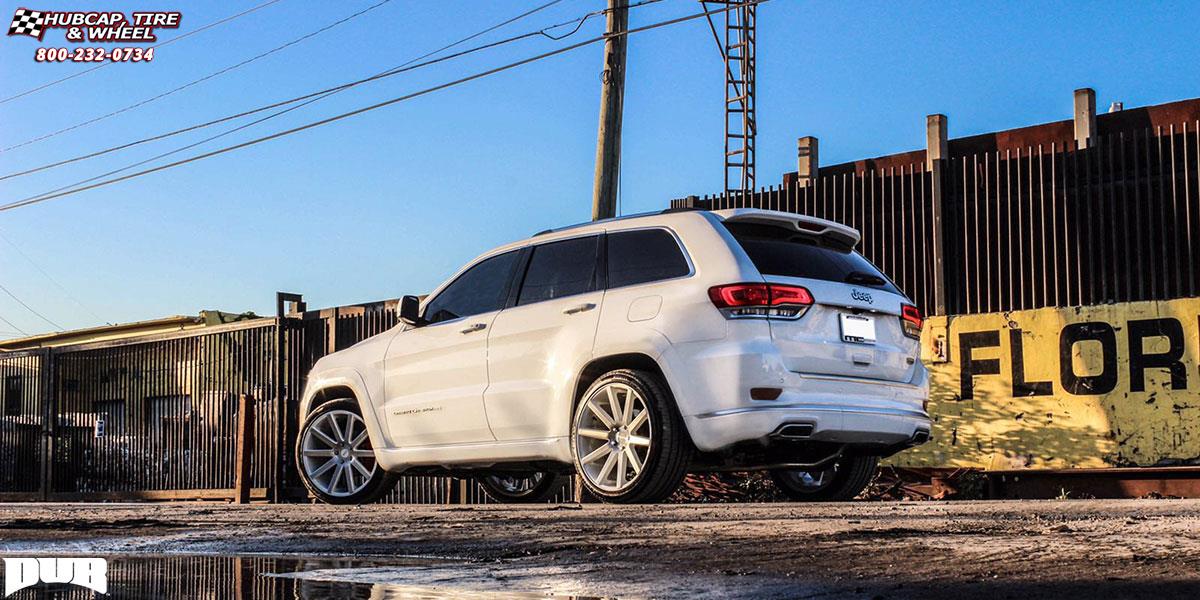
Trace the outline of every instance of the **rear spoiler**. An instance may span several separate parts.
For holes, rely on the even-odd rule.
[[[861,235],[857,230],[842,224],[819,218],[791,213],[758,209],[739,208],[710,211],[726,222],[749,223],[782,227],[802,233],[827,239],[829,241],[852,249],[861,241]]]

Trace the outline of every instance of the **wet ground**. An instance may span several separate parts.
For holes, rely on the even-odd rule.
[[[108,557],[113,597],[362,598],[530,597],[847,598],[1008,598],[1119,597],[1194,598],[1200,595],[1200,500],[1070,500],[945,503],[759,504],[622,507],[587,504],[527,508],[383,505],[347,508],[299,505],[149,504],[0,505],[0,556],[79,555]]]

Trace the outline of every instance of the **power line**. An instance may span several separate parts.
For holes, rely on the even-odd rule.
[[[276,3],[281,0],[268,0],[268,1],[241,12],[208,24],[197,29],[150,47],[156,49],[178,41],[249,14]],[[12,100],[23,97],[72,79],[114,64],[111,60],[76,73],[5,98],[0,99],[0,105]]]
[[[110,185],[237,150],[297,133],[449,88],[584,47],[614,36],[624,36],[673,25],[748,5],[758,5],[768,0],[751,0],[743,3],[731,4],[714,11],[705,11],[640,27],[588,39],[565,47],[550,51],[418,91],[276,133],[123,176],[69,190],[38,195],[0,205],[1,212],[66,196]]]
[[[0,315],[0,320],[6,324],[14,329],[18,333],[22,335],[29,335],[28,333],[18,327],[10,321]]]
[[[0,285],[0,291],[4,292],[29,311],[54,327],[61,331],[66,329],[52,321],[30,306],[15,295],[12,292],[2,285]]]
[[[390,69],[365,78],[310,93],[172,131],[129,142],[97,151],[22,171],[0,176],[0,180],[10,179],[93,158],[139,145],[164,139],[255,114],[261,112],[319,96],[324,97],[332,92],[338,92],[367,83],[457,58],[469,54],[538,35],[559,39],[544,32],[577,21],[582,21],[603,11],[588,14],[578,19],[550,26],[534,31],[472,48],[418,64],[414,63],[486,34],[558,3],[563,0],[553,0],[507,20]],[[646,0],[638,5],[657,2],[662,0]]]
[[[176,154],[179,152],[210,142],[215,139],[228,136],[228,134],[237,132],[249,127],[260,124],[260,122],[267,121],[291,112],[296,109],[308,106],[308,104],[322,100],[361,83],[365,83],[372,78],[367,78],[351,84],[336,86],[319,92],[313,95],[301,96],[309,99],[286,109],[280,110],[248,123],[217,134],[194,143],[183,146],[146,159],[146,160],[132,163],[118,169],[109,170],[109,172],[98,175],[60,187],[57,187],[52,190],[37,195],[40,196],[46,196],[46,194],[63,191],[76,186],[87,184],[98,179],[106,178],[106,176],[124,172],[135,167],[139,167],[146,163],[155,161],[161,158]],[[558,28],[564,24],[552,25],[533,32],[490,43],[480,47],[464,50],[460,53],[444,56],[444,58],[426,62],[420,65],[416,65],[411,68],[405,68],[423,59],[429,58],[434,55],[474,39],[518,20],[557,4],[563,0],[552,0],[545,4],[522,13],[480,31],[427,53],[423,54],[400,65],[392,67],[388,70],[377,73],[373,78],[376,78],[395,74],[433,64],[436,62],[456,58],[465,54],[476,52],[481,49],[494,47],[498,44],[506,43],[528,37],[550,29]],[[37,172],[49,168],[60,166],[69,162],[73,162],[94,156],[98,156],[117,149],[128,148],[128,146],[135,145],[143,142],[133,142],[135,143],[118,146],[114,149],[105,150],[69,160],[51,164],[33,169],[25,170],[25,172],[2,176],[0,176],[0,180],[10,179],[16,176]],[[291,101],[273,103],[267,108],[284,106]],[[257,109],[250,112],[240,114],[243,115],[256,113],[263,109]],[[169,137],[173,133],[169,133],[157,138]],[[655,2],[661,0],[647,0],[647,2]],[[588,18],[587,16],[580,19],[581,21]]]
[[[39,196],[51,194],[89,183],[154,161],[187,150],[288,113],[343,91],[348,88],[338,88],[290,107],[198,141],[104,173],[45,192]],[[554,4],[562,0],[553,0],[551,2],[514,18],[441,48],[413,59],[390,70],[399,69],[432,55],[481,35],[506,24]],[[578,31],[583,21],[598,13],[590,13],[579,19],[580,23],[571,32],[558,36],[551,36],[556,40],[561,40]],[[558,24],[538,31],[508,39],[521,39],[564,24]],[[647,3],[656,2],[662,0],[647,0]],[[495,43],[502,43],[507,40],[502,40]]]
[[[283,50],[325,32],[386,4],[392,0],[382,0],[377,3],[311,32],[237,63],[218,70],[159,94],[107,113],[43,135],[0,149],[2,153],[54,137],[107,119],[146,105],[237,69]]]
[[[61,290],[65,296],[94,317],[101,322],[108,322],[98,315],[88,306],[79,300],[29,256],[15,243],[0,231],[0,239],[4,240],[9,245],[32,266],[48,280]]]

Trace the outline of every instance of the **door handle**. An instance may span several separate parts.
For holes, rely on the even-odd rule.
[[[564,314],[569,315],[580,313],[592,310],[597,306],[593,303],[585,303],[572,307],[568,308],[563,311]]]
[[[467,334],[482,330],[486,328],[486,324],[482,323],[475,323],[464,328],[460,330],[460,333]]]

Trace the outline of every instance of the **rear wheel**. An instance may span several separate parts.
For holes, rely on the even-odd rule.
[[[503,503],[536,503],[545,502],[551,499],[566,486],[566,478],[549,472],[534,472],[525,474],[498,474],[481,477],[476,480],[492,500]]]
[[[321,405],[310,414],[300,432],[296,450],[296,460],[303,483],[316,498],[329,504],[360,504],[372,502],[388,492],[395,485],[395,477],[378,465],[357,401],[350,399],[339,399]]]
[[[771,477],[778,488],[793,501],[841,501],[853,499],[865,489],[874,476],[879,458],[872,456],[841,457],[826,469],[814,470],[775,469],[770,471]]]
[[[622,369],[609,372],[595,381],[580,399],[573,419],[570,440],[575,466],[587,491],[602,501],[617,503],[650,503],[663,501],[673,493],[684,477],[692,454],[692,446],[670,392],[660,377],[645,371]]]

